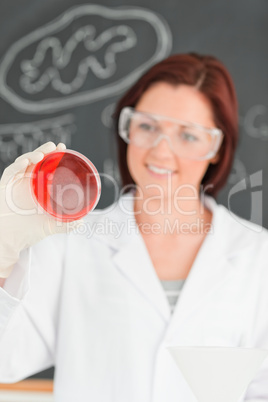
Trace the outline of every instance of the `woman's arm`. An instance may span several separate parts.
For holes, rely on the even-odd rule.
[[[34,374],[54,365],[56,338],[56,331],[58,320],[60,286],[62,282],[62,274],[64,263],[64,258],[68,236],[56,235],[46,239],[32,247],[23,251],[10,276],[6,279],[4,288],[0,288],[0,383],[10,383],[19,381]]]
[[[0,278],[7,278],[11,273],[15,263],[18,261],[21,251],[39,242],[48,236],[58,233],[65,233],[75,228],[73,224],[71,226],[64,222],[58,223],[50,214],[40,213],[31,194],[30,180],[34,166],[43,159],[45,155],[56,150],[62,150],[66,149],[65,145],[61,143],[57,146],[52,142],[47,142],[35,150],[24,154],[19,157],[10,165],[5,169],[0,180]]]

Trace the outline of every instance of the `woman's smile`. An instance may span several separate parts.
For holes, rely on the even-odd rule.
[[[165,167],[160,165],[154,164],[146,164],[146,166],[150,174],[155,177],[164,178],[175,174],[178,172],[174,169]]]

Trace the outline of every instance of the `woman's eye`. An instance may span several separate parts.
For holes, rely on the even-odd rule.
[[[182,132],[181,135],[182,140],[189,142],[194,142],[198,141],[198,138],[194,135],[190,133],[186,132]]]
[[[139,125],[139,129],[146,131],[149,131],[154,132],[156,129],[157,128],[153,125],[149,123],[140,123]]]

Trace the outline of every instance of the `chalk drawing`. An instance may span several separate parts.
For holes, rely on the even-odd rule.
[[[0,159],[5,167],[6,166],[14,161],[21,154],[31,151],[44,143],[48,141],[52,141],[56,143],[61,142],[65,143],[68,148],[71,143],[71,136],[76,132],[75,119],[73,114],[67,114],[55,118],[51,118],[27,123],[5,124],[0,125]]]
[[[109,8],[104,6],[89,4],[72,7],[54,20],[21,38],[12,45],[3,57],[0,66],[0,96],[17,110],[21,112],[35,114],[44,114],[53,113],[78,106],[88,104],[121,93],[152,65],[165,57],[170,53],[172,46],[172,36],[168,25],[162,17],[147,9],[134,7]],[[133,68],[128,59],[128,50],[137,47],[144,48],[144,43],[137,43],[138,34],[131,26],[134,22],[149,24],[156,38],[152,46],[152,54],[145,62]],[[131,70],[113,81],[112,79],[118,69],[117,60],[119,53],[125,54],[127,64]],[[8,74],[18,61],[19,57],[24,57],[19,63],[21,74],[19,78],[20,90],[16,86],[12,87],[12,80],[8,81]],[[60,75],[63,69],[77,64],[76,74],[71,81],[65,82]],[[113,25],[99,33],[94,25],[94,18],[101,18]],[[89,71],[104,84],[94,88],[88,88],[89,82],[88,77]],[[69,37],[63,45],[58,36],[66,28],[70,31]],[[56,93],[54,97],[40,96],[48,86]],[[83,46],[83,56],[80,60],[76,60],[75,53],[77,48]],[[49,66],[44,67],[43,62],[49,50],[51,57],[51,62]],[[31,57],[26,59],[23,52],[28,51],[33,48]],[[83,18],[83,26],[77,28],[76,24],[79,18]],[[30,98],[36,94],[40,95],[38,99]],[[85,22],[87,17],[90,23]],[[99,61],[100,53],[102,62]]]
[[[130,27],[122,25],[110,28],[102,33],[95,39],[96,33],[95,27],[88,25],[77,30],[69,39],[63,48],[59,39],[55,37],[46,38],[39,43],[32,60],[24,60],[21,64],[21,68],[24,74],[20,77],[20,83],[23,90],[29,94],[33,94],[41,92],[51,83],[53,89],[64,95],[72,93],[80,89],[86,81],[89,69],[91,69],[95,76],[100,79],[106,79],[111,77],[116,71],[116,54],[128,50],[136,45],[136,36],[134,32]],[[125,36],[124,40],[120,42],[119,41],[112,43],[108,46],[104,55],[104,68],[95,56],[91,55],[80,61],[77,70],[76,77],[69,83],[64,83],[60,76],[60,70],[68,66],[72,61],[72,56],[81,41],[85,48],[93,52],[102,48],[113,39],[120,36]],[[50,67],[39,77],[39,68],[42,64],[49,48],[52,50],[52,59],[53,65]]]

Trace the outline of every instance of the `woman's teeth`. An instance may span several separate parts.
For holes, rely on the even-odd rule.
[[[173,170],[161,168],[157,167],[153,165],[148,165],[149,170],[150,170],[155,173],[160,174],[170,174],[174,172]]]

